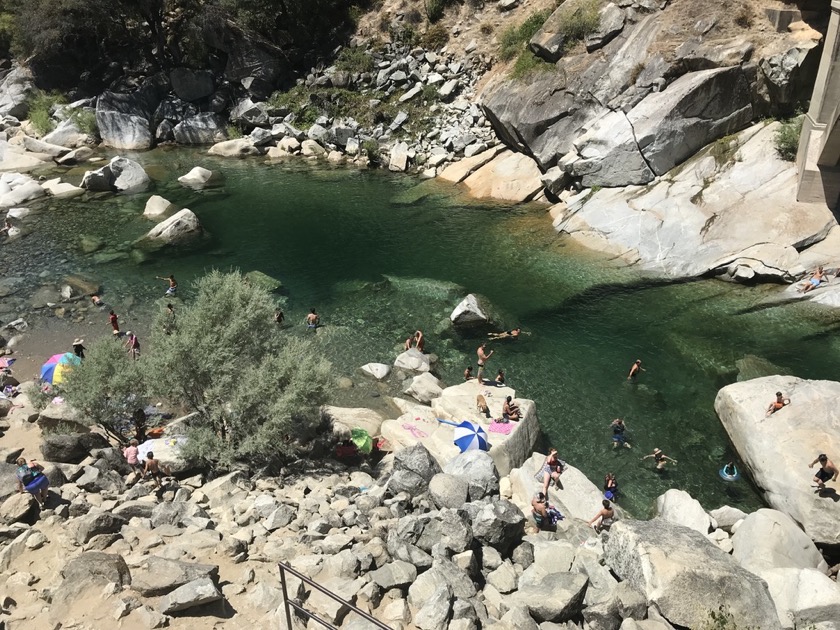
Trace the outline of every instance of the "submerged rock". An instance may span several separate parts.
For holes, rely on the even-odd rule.
[[[220,177],[219,175],[208,169],[198,166],[191,169],[188,173],[178,178],[179,183],[190,188],[197,189],[202,189]]]
[[[282,282],[260,271],[253,270],[244,274],[245,279],[252,285],[269,292],[275,292],[282,289]]]

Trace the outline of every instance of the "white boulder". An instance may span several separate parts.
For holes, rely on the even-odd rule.
[[[394,363],[394,367],[409,370],[420,372],[429,372],[431,367],[429,356],[422,353],[415,348],[413,348],[398,355]]]
[[[483,324],[488,322],[489,318],[478,297],[474,294],[469,294],[457,305],[450,315],[450,319],[452,323],[458,325]]]
[[[670,489],[656,499],[656,514],[667,521],[690,528],[704,535],[708,534],[712,528],[711,519],[698,501],[682,490]]]
[[[443,391],[443,383],[429,372],[423,372],[412,379],[411,383],[404,393],[411,396],[421,403],[428,404],[434,399],[440,397]]]
[[[157,219],[170,213],[176,209],[176,206],[164,198],[158,195],[153,195],[147,200],[143,214],[144,217],[152,219]]]
[[[196,215],[190,210],[185,208],[153,227],[147,234],[145,238],[165,244],[177,244],[194,239],[202,235],[203,230]]]
[[[840,383],[833,381],[810,381],[791,376],[770,376],[728,385],[719,391],[715,401],[715,409],[734,446],[770,505],[793,518],[815,542],[835,545],[840,543],[840,501],[835,501],[837,492],[830,482],[826,493],[816,493],[811,481],[816,469],[807,467],[821,453],[826,453],[836,464],[840,459],[840,410],[836,405],[840,392]],[[783,392],[792,402],[769,417],[764,412],[778,391]]]
[[[215,173],[208,169],[198,166],[196,166],[186,174],[178,178],[179,183],[185,186],[196,189],[201,189],[207,186],[214,179]]]
[[[377,380],[381,381],[388,377],[391,371],[391,366],[381,363],[369,363],[360,367],[361,371],[371,376]]]

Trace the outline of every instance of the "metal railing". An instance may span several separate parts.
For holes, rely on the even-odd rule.
[[[292,609],[304,616],[314,620],[330,630],[338,630],[338,628],[314,613],[307,610],[297,601],[289,598],[287,586],[286,573],[298,578],[305,584],[317,590],[328,597],[346,607],[352,612],[360,616],[381,630],[393,630],[393,629],[327,589],[321,586],[283,562],[278,562],[280,577],[286,615],[287,629],[292,630]]]

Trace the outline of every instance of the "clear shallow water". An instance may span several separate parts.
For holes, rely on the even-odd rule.
[[[380,395],[395,389],[371,383],[354,370],[368,361],[391,362],[406,335],[420,327],[427,333],[427,350],[440,356],[437,372],[447,384],[459,382],[465,365],[474,363],[480,336],[456,334],[448,324],[448,314],[467,291],[486,295],[508,328],[520,323],[530,334],[519,341],[490,344],[497,351],[489,367],[504,369],[521,396],[535,399],[547,440],[598,484],[607,470],[617,472],[624,496],[621,504],[640,515],[647,514],[654,498],[670,487],[684,488],[710,509],[724,503],[755,509],[761,500],[746,481],[727,485],[716,472],[733,455],[712,407],[716,390],[737,378],[736,360],[755,354],[805,378],[834,378],[840,366],[840,346],[829,334],[840,318],[801,305],[751,311],[772,288],[751,289],[708,281],[663,286],[580,250],[554,233],[544,208],[477,204],[447,196],[451,189],[405,177],[343,169],[319,170],[296,162],[270,167],[255,161],[217,161],[184,150],[137,155],[156,180],[156,193],[195,211],[213,239],[199,251],[170,253],[137,264],[129,244],[152,225],[139,216],[148,194],[80,202],[52,202],[32,221],[36,235],[15,246],[35,257],[43,249],[60,253],[40,264],[88,270],[104,281],[107,301],[140,320],[163,291],[154,276],[175,273],[189,299],[188,281],[210,268],[258,269],[283,281],[289,334],[302,334],[300,323],[309,307],[316,307],[327,325],[314,337],[342,375],[351,376],[357,386],[336,393],[336,404],[382,406]],[[225,171],[222,187],[200,193],[181,188],[174,179],[197,164]],[[126,259],[94,265],[95,256],[81,256],[77,245],[80,234],[99,236]],[[633,449],[612,451],[608,423],[620,414],[630,427]],[[658,446],[680,463],[660,477],[638,459]],[[626,383],[627,369],[639,356],[647,369],[636,386]]]

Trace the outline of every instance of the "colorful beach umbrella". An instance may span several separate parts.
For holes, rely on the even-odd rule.
[[[81,364],[81,359],[73,353],[65,352],[65,353],[53,355],[43,365],[40,372],[41,380],[54,385],[60,384],[65,379],[67,374],[72,368]]]
[[[356,428],[351,430],[351,441],[357,448],[359,452],[366,455],[371,452],[373,445],[372,439],[368,432],[362,429]]]
[[[489,450],[488,436],[484,429],[480,426],[468,421],[463,421],[454,428],[454,444],[463,452],[470,450],[481,450],[485,451]]]

